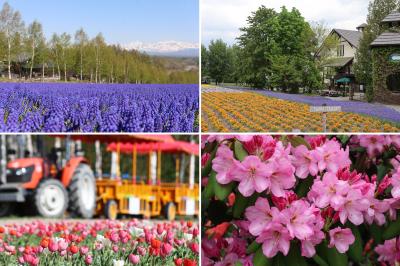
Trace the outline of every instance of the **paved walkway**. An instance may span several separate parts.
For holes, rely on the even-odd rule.
[[[257,90],[245,88],[233,87],[229,87],[227,88],[243,91],[250,91],[262,94],[266,96],[291,101],[303,103],[314,106],[320,106],[324,104],[331,106],[341,106],[343,112],[350,112],[372,116],[382,119],[400,123],[400,106],[392,106],[376,103],[371,103],[355,101],[341,100],[334,100],[330,98],[319,96],[310,96],[298,94],[290,94],[270,91],[264,90]]]

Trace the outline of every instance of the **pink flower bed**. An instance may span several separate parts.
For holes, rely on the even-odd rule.
[[[127,222],[111,221],[77,222],[67,221],[51,223],[33,222],[21,225],[11,224],[4,226],[0,226],[0,265],[112,265],[116,266],[131,265],[159,265],[194,266],[198,264],[199,253],[198,235],[200,230],[191,222],[169,222],[153,224],[140,221],[135,219]]]
[[[400,260],[400,136],[363,135],[357,136],[312,136],[216,135],[204,137],[202,145],[202,265],[228,265],[232,264],[247,265],[346,265],[350,262],[366,265],[396,265]]]

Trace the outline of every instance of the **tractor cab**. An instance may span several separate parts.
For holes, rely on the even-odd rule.
[[[94,175],[87,161],[84,157],[70,156],[63,154],[66,150],[62,147],[52,147],[46,156],[43,148],[35,148],[41,152],[36,152],[35,157],[30,157],[31,153],[19,151],[19,154],[12,150],[8,153],[14,157],[8,161],[6,169],[6,174],[0,183],[0,216],[5,216],[12,212],[18,203],[28,205],[25,209],[46,217],[54,218],[63,216],[67,208],[71,215],[86,218],[92,217],[94,213],[96,189]],[[66,137],[65,142],[66,146],[70,144],[70,140]]]

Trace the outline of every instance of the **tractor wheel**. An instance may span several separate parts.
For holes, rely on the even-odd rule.
[[[44,179],[38,186],[35,191],[34,198],[34,203],[37,211],[41,216],[49,218],[58,218],[63,216],[67,208],[68,204],[68,195],[66,190],[62,183],[58,180],[54,179]]]
[[[114,200],[110,200],[106,202],[104,210],[104,214],[106,218],[112,220],[116,220],[118,215],[118,206],[116,201]]]
[[[167,220],[171,221],[175,220],[176,212],[176,207],[174,203],[173,202],[169,202],[165,205],[164,210],[164,216]]]
[[[68,187],[69,197],[69,211],[71,212],[72,216],[86,218],[92,218],[94,214],[96,205],[96,183],[95,178],[93,172],[90,167],[86,164],[80,164],[76,169],[73,174],[70,184]]]
[[[11,202],[1,202],[0,205],[0,217],[4,217],[9,215],[12,214],[15,208],[15,203]]]

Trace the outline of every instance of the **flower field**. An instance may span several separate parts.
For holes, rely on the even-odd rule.
[[[309,112],[309,105],[275,98],[268,97],[252,92],[202,92],[202,132],[291,132],[295,131],[306,132],[322,132],[322,115],[319,113],[313,113]],[[361,115],[349,112],[341,112],[337,113],[328,113],[327,118],[327,130],[330,132],[397,132],[400,127],[396,124],[387,122],[368,116]]]
[[[0,83],[0,132],[7,132],[193,132],[198,130],[197,119],[199,105],[198,85],[148,85],[114,84],[29,83]]]
[[[193,266],[198,265],[198,227],[191,222],[170,222],[150,224],[135,220],[125,222],[115,221],[98,221],[88,222],[66,221],[48,223],[40,222],[33,222],[19,225],[15,224],[10,224],[6,226],[0,226],[0,265],[61,265],[65,266],[94,265],[108,265],[112,266],[135,265],[172,265]]]
[[[202,155],[202,265],[294,265],[377,265],[394,266],[400,264],[400,136],[394,135],[318,136],[220,135],[204,136]]]

